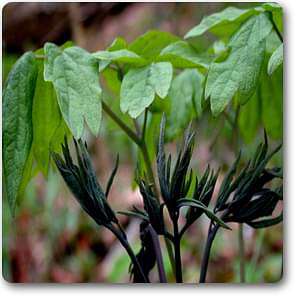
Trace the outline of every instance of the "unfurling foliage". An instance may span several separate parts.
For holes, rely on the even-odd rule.
[[[74,140],[77,156],[78,165],[74,164],[68,147],[67,140],[65,140],[65,144],[62,145],[62,149],[64,160],[57,154],[53,153],[54,160],[64,180],[86,213],[91,216],[98,225],[106,225],[112,222],[117,224],[118,222],[114,213],[107,201],[106,196],[97,179],[94,169],[93,169],[91,160],[86,147],[80,139],[78,143]]]
[[[176,263],[176,282],[182,282],[180,250],[180,240],[187,229],[204,214],[209,218],[211,223],[208,234],[207,246],[209,250],[203,259],[202,264],[206,262],[201,270],[200,281],[205,281],[210,248],[217,231],[221,227],[229,229],[228,223],[234,222],[247,224],[255,228],[262,228],[277,224],[282,221],[282,213],[277,217],[271,217],[278,202],[283,199],[281,182],[277,187],[269,187],[273,180],[282,178],[282,168],[267,169],[267,164],[272,156],[281,148],[279,147],[269,153],[266,134],[264,143],[259,145],[255,154],[249,162],[238,173],[238,166],[241,153],[223,179],[213,210],[209,209],[219,172],[215,172],[208,167],[199,180],[197,176],[193,184],[193,172],[189,168],[193,150],[194,136],[190,128],[186,131],[182,146],[179,151],[173,167],[170,154],[166,162],[164,148],[165,116],[163,116],[158,144],[157,159],[157,166],[159,182],[163,203],[160,202],[151,185],[144,180],[139,173],[136,179],[138,183],[144,204],[144,211],[135,207],[132,211],[118,213],[141,218],[140,232],[141,248],[136,256],[129,250],[132,263],[130,270],[133,277],[133,282],[147,282],[150,272],[154,267],[156,262],[160,271],[160,275],[164,273],[160,249],[157,236],[162,235],[173,243]],[[111,230],[125,247],[131,249],[128,243],[125,233],[119,223],[116,215],[107,202],[108,191],[106,195],[97,180],[87,148],[81,140],[74,141],[77,157],[77,166],[73,162],[66,139],[62,147],[64,160],[58,154],[53,153],[54,160],[63,178],[83,209],[98,225],[102,225]],[[180,209],[185,206],[189,208],[185,216],[187,222],[179,231],[178,222]],[[163,211],[165,205],[173,225],[173,234],[169,233],[166,226]],[[108,190],[112,183],[117,170],[117,162],[108,183]],[[190,188],[193,196],[188,197]]]
[[[276,218],[267,218],[261,219],[259,218],[272,216],[274,210],[278,202],[283,199],[282,190],[283,189],[282,182],[278,187],[271,189],[267,185],[277,178],[282,178],[282,168],[266,169],[266,166],[271,157],[280,149],[280,146],[270,153],[268,153],[268,145],[266,135],[265,138],[265,143],[259,145],[254,156],[233,180],[233,176],[239,160],[239,156],[234,164],[234,168],[229,172],[222,185],[220,194],[217,199],[217,203],[214,210],[216,212],[223,211],[223,220],[226,222],[232,222],[245,223],[255,228],[260,228],[279,223],[282,219],[282,215]],[[234,196],[229,200],[231,192]]]

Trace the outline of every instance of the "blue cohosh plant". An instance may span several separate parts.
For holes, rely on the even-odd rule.
[[[261,228],[275,225],[282,221],[282,213],[276,217],[272,217],[276,204],[283,198],[282,191],[282,183],[277,183],[277,187],[271,187],[270,183],[274,180],[283,178],[281,168],[266,169],[266,166],[272,156],[278,151],[280,147],[269,153],[266,135],[264,143],[259,145],[255,154],[241,170],[237,172],[240,158],[240,154],[224,178],[217,196],[213,209],[209,209],[218,175],[208,167],[200,179],[193,172],[190,168],[194,142],[194,135],[189,128],[186,132],[183,142],[173,166],[171,154],[166,158],[164,147],[165,116],[164,115],[161,124],[157,155],[157,168],[158,178],[161,194],[161,202],[153,190],[153,185],[145,181],[139,172],[136,178],[143,200],[144,210],[134,207],[132,211],[117,212],[129,216],[141,218],[140,231],[141,250],[136,255],[128,242],[125,232],[119,222],[115,212],[111,208],[107,200],[110,188],[117,170],[118,160],[109,179],[105,193],[98,182],[86,147],[81,140],[74,142],[77,155],[77,165],[73,162],[66,139],[62,147],[63,159],[58,153],[53,153],[54,160],[63,178],[83,209],[98,225],[106,227],[117,237],[126,250],[131,260],[130,272],[135,283],[149,283],[149,272],[157,265],[160,283],[167,283],[159,237],[163,236],[173,244],[176,282],[183,283],[180,245],[181,239],[188,228],[204,214],[210,219],[210,223],[200,269],[200,282],[205,282],[211,247],[217,232],[220,227],[230,230],[229,223],[245,223],[254,228]],[[179,218],[182,207],[188,207],[185,217],[185,224],[179,229]],[[164,215],[164,207],[167,211],[173,228],[172,232],[168,231]],[[195,176],[195,180],[193,184],[193,176]]]
[[[253,227],[271,224],[281,219],[254,220],[257,207],[269,216],[275,203],[274,193],[280,194],[280,190],[268,191],[270,182],[279,176],[278,170],[266,170],[263,164],[267,162],[266,145],[259,148],[257,156],[239,176],[239,166],[230,171],[223,183],[215,210],[209,209],[218,174],[208,167],[202,176],[198,178],[190,170],[189,166],[193,148],[194,135],[188,130],[176,161],[172,163],[171,157],[166,158],[164,151],[164,120],[162,126],[157,155],[157,181],[152,168],[155,157],[155,145],[153,137],[157,132],[163,113],[167,114],[166,141],[173,141],[182,135],[184,130],[193,119],[206,123],[206,117],[212,118],[214,125],[206,127],[209,131],[217,125],[217,137],[227,135],[226,125],[232,125],[232,132],[238,132],[239,140],[250,144],[257,135],[258,129],[264,127],[269,137],[275,140],[282,140],[282,103],[283,27],[281,7],[275,3],[259,3],[245,9],[230,7],[205,17],[182,37],[156,30],[150,30],[129,43],[123,37],[116,37],[107,48],[91,53],[69,42],[59,46],[47,41],[42,48],[24,53],[15,64],[9,74],[3,89],[3,184],[6,197],[13,215],[31,178],[40,170],[46,178],[52,163],[50,152],[59,152],[65,136],[73,136],[78,142],[78,166],[73,165],[66,142],[63,149],[64,160],[54,155],[57,164],[70,188],[86,211],[98,223],[115,232],[131,256],[133,280],[144,282],[151,268],[157,263],[161,282],[165,281],[158,236],[164,237],[174,273],[178,282],[182,281],[180,241],[186,230],[204,214],[211,220],[207,251],[207,262],[211,242],[219,227],[227,227],[230,222],[246,223]],[[142,172],[136,177],[144,202],[144,212],[135,208],[129,213],[142,218],[141,232],[142,248],[138,255],[134,256],[114,213],[106,200],[117,168],[116,164],[105,193],[100,187],[91,171],[92,167],[87,161],[88,154],[80,141],[88,127],[95,137],[99,136],[104,112],[107,118],[105,122],[106,128],[115,123],[137,148],[137,161]],[[180,228],[178,222],[183,207],[187,207],[184,226]],[[208,39],[203,38],[208,32],[216,38],[209,46]],[[168,212],[172,227],[164,222],[164,211]],[[258,178],[267,184],[254,191]],[[240,250],[244,246],[241,237]],[[244,254],[240,251],[241,262]]]

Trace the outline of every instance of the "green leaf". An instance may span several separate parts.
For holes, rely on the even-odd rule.
[[[207,71],[210,61],[208,56],[203,54],[199,54],[191,45],[184,41],[179,41],[169,45],[161,51],[160,55],[158,56],[157,61],[168,61],[172,63],[173,67],[178,68],[200,68]]]
[[[167,32],[165,32],[154,30],[152,30],[147,32],[143,35],[139,37],[129,45],[128,49],[147,59],[152,59],[159,55],[159,54],[163,48],[164,49],[166,46],[179,40],[179,38]]]
[[[251,17],[232,37],[228,45],[231,49],[230,53],[225,61],[217,63],[212,63],[209,70],[206,84],[205,95],[206,99],[210,97],[211,107],[213,115],[217,115],[222,112],[235,95],[239,103],[246,103],[255,91],[257,85],[264,56],[265,43],[265,39],[272,29],[272,25],[267,16],[260,14],[260,15]]]
[[[214,54],[218,56],[223,54],[224,53],[228,52],[228,48],[224,42],[225,41],[219,40],[218,40],[214,42],[212,47],[213,49]]]
[[[105,81],[105,84],[109,90],[113,93],[118,96],[120,92],[121,84],[121,82],[118,75],[118,71],[114,69],[110,68],[107,68],[101,72],[101,74],[103,77]]]
[[[61,45],[60,47],[54,44],[49,42],[45,43],[44,47],[36,51],[36,54],[41,54],[45,55],[44,64],[44,79],[47,81],[52,81],[53,79],[53,69],[54,61],[62,52],[65,49],[73,46],[73,42],[72,41],[68,41]]]
[[[274,52],[270,58],[268,64],[268,74],[271,75],[283,62],[283,44],[281,44]]]
[[[61,115],[57,101],[55,92],[52,83],[44,81],[43,71],[44,71],[43,63],[40,61],[38,64],[38,74],[36,84],[35,92],[33,102],[32,116],[33,130],[33,152],[39,168],[45,176],[47,176],[49,167],[50,151],[50,143],[53,137],[55,132],[60,125],[62,116]],[[61,139],[61,143],[64,141]]]
[[[55,131],[50,141],[50,145],[49,147],[53,152],[60,153],[62,152],[62,148],[61,146],[63,142],[65,137],[67,137],[67,138],[71,136],[71,134],[70,130],[64,120],[63,117],[61,117],[60,122]]]
[[[60,55],[53,54],[55,57],[49,70],[52,69],[52,74],[49,79],[53,82],[61,112],[66,122],[76,139],[80,138],[82,136],[84,127],[84,121],[87,123],[93,134],[97,136],[100,128],[101,118],[101,93],[102,91],[99,84],[99,79],[97,61],[93,56],[86,51],[78,47],[71,47],[62,51]]]
[[[33,168],[34,159],[33,154],[33,147],[31,147],[31,149],[27,158],[23,171],[22,180],[19,187],[17,197],[16,203],[19,204],[25,192],[27,186],[32,177],[34,177],[36,169],[37,168]]]
[[[269,77],[265,69],[261,76],[260,85],[260,93],[262,108],[262,120],[265,128],[269,136],[270,136],[274,139],[281,139],[283,134],[283,78],[282,65]]]
[[[58,46],[52,43],[46,43],[44,46],[44,52],[45,56],[44,65],[44,79],[47,81],[52,81],[53,79],[53,72],[54,62],[56,58],[60,55],[61,55],[62,51]]]
[[[266,53],[271,55],[281,44],[282,43],[276,32],[273,30],[268,36],[266,39]]]
[[[99,51],[93,54],[94,57],[102,61],[107,61],[112,62],[110,61],[121,63],[125,63],[133,65],[140,66],[145,65],[146,63],[145,59],[144,59],[135,53],[126,49],[120,49],[122,50],[110,51]]]
[[[170,90],[169,95],[171,106],[170,112],[167,119],[168,123],[166,134],[168,140],[172,140],[186,129],[190,121],[194,118],[200,116],[202,110],[201,105],[201,101],[203,92],[204,76],[195,69],[187,69],[178,75],[172,82]]]
[[[193,28],[185,35],[185,39],[194,37],[199,36],[203,34],[208,31],[210,31],[215,34],[221,36],[225,35],[229,36],[237,29],[240,24],[252,15],[262,10],[258,8],[245,9],[241,9],[234,7],[226,7],[223,11],[215,13],[209,16],[205,16],[199,24]]]
[[[99,66],[99,72],[103,72],[110,65],[111,61],[128,63],[138,65],[143,65],[142,59],[143,61],[143,59],[133,52],[127,50],[127,45],[126,41],[122,38],[121,37],[117,37],[107,49],[107,51],[99,51],[92,54],[98,59],[100,59]]]
[[[273,2],[267,2],[269,3],[264,3],[262,4],[262,8],[266,11],[268,11],[272,13],[272,16],[275,23],[280,32],[282,33],[283,29],[283,18],[282,13],[283,15],[282,7],[278,4]]]
[[[10,73],[4,88],[3,99],[3,164],[5,187],[9,204],[13,214],[14,214],[18,192],[23,179],[25,167],[31,149],[33,133],[32,124],[32,104],[37,75],[38,71],[34,54],[31,52],[27,52],[17,61]]]
[[[153,63],[148,66],[140,68],[134,68],[129,70],[124,77],[122,82],[120,94],[121,94],[121,98],[120,103],[121,111],[125,113],[128,112],[131,117],[134,118],[138,117],[154,100],[156,93],[159,97],[164,98],[167,96],[170,86],[172,78],[172,65],[167,62],[161,62],[159,63]]]
[[[148,112],[148,116],[147,127],[144,138],[145,140],[145,145],[146,143],[150,162],[152,163],[154,161],[157,149],[157,139],[155,138],[159,129],[162,116],[162,113],[152,113]],[[143,174],[147,171],[147,167],[144,160],[143,155],[141,151],[139,151],[138,154],[138,168],[140,169],[140,173]],[[159,100],[157,101],[161,102],[165,103],[167,99],[163,100],[165,101]]]
[[[111,45],[106,49],[109,51],[114,51],[124,49],[128,47],[126,46],[128,46],[126,41],[121,37],[116,37],[118,38],[115,38]]]

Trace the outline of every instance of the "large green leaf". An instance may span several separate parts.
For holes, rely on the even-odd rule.
[[[271,75],[283,62],[283,44],[281,44],[273,53],[269,60],[268,65],[268,74]]]
[[[97,60],[90,54],[86,51],[78,47],[71,47],[64,50],[58,55],[52,44],[52,51],[45,47],[45,52],[47,57],[54,57],[54,59],[48,60],[48,64],[45,64],[45,74],[50,74],[44,79],[52,81],[57,95],[61,112],[66,122],[76,139],[81,138],[84,128],[85,121],[94,135],[98,135],[101,121],[101,89],[99,83],[98,67]]]
[[[161,51],[160,55],[155,59],[158,61],[170,61],[175,68],[199,68],[207,71],[210,61],[208,56],[203,54],[199,54],[191,45],[184,41],[179,41],[169,45]]]
[[[233,33],[240,24],[252,15],[261,11],[259,8],[241,9],[234,7],[226,7],[223,11],[215,13],[209,16],[205,16],[199,24],[190,30],[185,36],[186,39],[202,35],[203,34],[208,31],[210,31],[215,34],[222,36],[226,35],[228,36]]]
[[[252,17],[242,25],[242,26],[232,37],[228,45],[231,49],[230,53],[225,61],[212,63],[209,70],[207,80],[205,92],[205,98],[210,98],[212,114],[217,115],[222,112],[235,95],[240,103],[246,103],[255,91],[257,85],[264,56],[265,43],[265,39],[272,29],[272,25],[268,17],[264,14]]]
[[[204,76],[195,69],[187,69],[178,75],[172,82],[170,90],[169,95],[171,106],[170,113],[168,116],[168,124],[166,133],[169,140],[173,139],[184,131],[187,127],[192,118],[198,117],[201,113],[201,102],[203,90]]]
[[[167,32],[165,32],[154,30],[152,30],[147,32],[143,35],[139,37],[129,45],[128,49],[147,59],[152,59],[158,55],[166,46],[179,40],[179,38]]]
[[[153,63],[148,66],[140,68],[134,68],[129,70],[124,77],[122,83],[120,92],[121,96],[120,103],[121,111],[125,113],[128,112],[131,117],[135,118],[139,116],[154,100],[156,93],[160,98],[165,98],[168,93],[172,78],[172,65],[167,62],[161,62],[159,63]]]
[[[3,100],[3,164],[5,187],[8,200],[12,211],[14,214],[18,192],[23,179],[23,176],[26,172],[26,165],[31,149],[33,133],[32,122],[32,104],[36,82],[37,74],[38,70],[34,54],[31,52],[27,52],[17,61],[10,73],[4,89]]]
[[[50,143],[53,137],[55,132],[60,125],[62,116],[61,115],[57,101],[55,92],[52,83],[44,81],[43,70],[44,70],[43,63],[40,61],[38,64],[38,75],[36,83],[36,86],[33,103],[32,117],[33,127],[33,152],[39,168],[45,176],[48,174],[49,163],[50,153]],[[60,141],[63,142],[63,139]]]

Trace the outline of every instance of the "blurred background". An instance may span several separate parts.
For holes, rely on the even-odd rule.
[[[3,201],[2,263],[3,277],[10,282],[58,282],[62,283],[85,282],[129,282],[128,272],[129,260],[120,245],[108,231],[99,227],[84,214],[64,184],[57,172],[51,170],[47,179],[38,173],[31,181],[17,210],[16,217],[12,220],[7,203]],[[199,23],[203,16],[224,9],[228,4],[220,3],[10,3],[3,8],[3,82],[15,61],[23,52],[40,48],[47,40],[59,44],[71,39],[78,45],[90,51],[102,50],[109,46],[115,37],[122,36],[129,42],[150,29],[157,29],[170,32],[182,37],[189,29]],[[137,155],[137,149],[110,120],[104,117],[100,138],[96,139],[87,136],[99,181],[105,184],[117,154],[120,154],[120,165],[110,197],[110,203],[117,210],[129,210],[134,205],[141,206],[141,197],[133,181]],[[244,227],[246,258],[246,278],[248,282],[275,282],[280,279],[282,260],[282,224],[269,228],[253,231],[249,226]],[[196,122],[197,130],[196,144],[192,166],[201,173],[208,163],[216,169],[220,164],[225,172],[235,158],[230,140],[231,128],[224,120],[214,119],[209,114],[205,114]],[[208,273],[207,282],[239,282],[238,263],[237,231],[234,225],[232,232],[220,230],[214,243]],[[184,281],[190,283],[197,282],[202,248],[208,225],[206,218],[202,219],[190,228],[182,242],[182,251],[184,270]],[[138,230],[139,221],[120,216],[121,221],[135,250],[139,250]],[[246,160],[263,136],[261,126],[251,144],[243,144],[243,152]],[[167,255],[164,259],[170,282],[174,281]],[[210,43],[212,38],[208,35],[202,41],[203,48]],[[229,4],[237,7],[247,7],[255,4],[243,3]],[[157,280],[157,273],[155,269],[151,274],[153,281]],[[274,163],[281,163],[281,154],[275,157]],[[169,144],[168,150],[175,151],[177,145]],[[278,138],[272,142],[278,144]],[[221,126],[222,132],[217,131]]]

